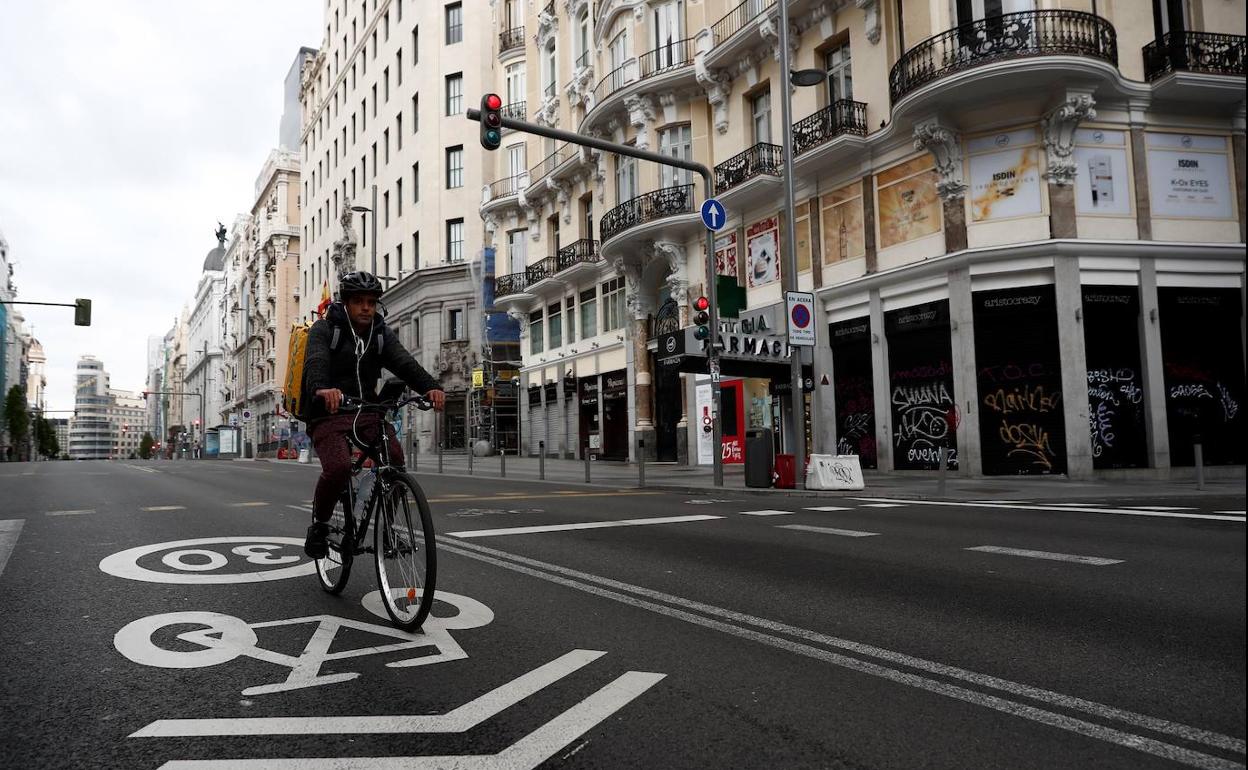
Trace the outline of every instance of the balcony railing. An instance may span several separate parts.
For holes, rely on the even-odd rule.
[[[561,272],[578,264],[598,262],[601,258],[598,249],[599,241],[590,239],[580,239],[569,245],[561,248],[557,251],[555,268],[557,272]]]
[[[693,38],[687,38],[682,40],[673,41],[641,55],[638,60],[639,78],[644,79],[693,64],[695,49]]]
[[[500,35],[499,50],[500,54],[524,45],[524,26],[504,30]]]
[[[745,0],[731,10],[712,26],[714,42],[718,45],[746,26],[752,20],[764,12],[774,6],[775,0]]]
[[[527,286],[531,287],[538,282],[553,275],[557,272],[556,267],[556,257],[548,257],[530,265],[526,269],[526,276]]]
[[[591,65],[592,61],[593,50],[587,49],[575,58],[575,70],[581,70]]]
[[[894,66],[890,74],[890,96],[893,104],[922,86],[952,74],[1002,60],[1048,55],[1070,55],[1096,58],[1117,66],[1116,32],[1111,24],[1103,18],[1086,12],[1069,10],[1041,10],[1006,14],[968,23],[929,38],[907,51]]]
[[[604,75],[594,87],[594,105],[601,104],[604,99],[637,79],[637,62],[629,61]]]
[[[782,147],[773,144],[761,142],[743,152],[716,166],[714,170],[716,192],[721,193],[757,176],[765,174],[780,176],[782,166]]]
[[[526,110],[527,106],[525,101],[517,101],[505,105],[499,110],[503,117],[522,120],[526,120]]]
[[[607,241],[630,228],[665,217],[682,214],[688,214],[694,212],[694,184],[688,184],[665,188],[638,196],[619,205],[604,214],[600,222],[600,233],[603,241]]]
[[[795,157],[842,134],[852,134],[862,136],[866,135],[866,103],[843,99],[793,124],[793,151]]]
[[[576,147],[565,143],[548,155],[529,171],[531,180],[535,183],[550,174],[559,166],[576,155],[580,150]]]
[[[517,195],[520,189],[519,183],[524,174],[518,174],[512,176],[497,180],[493,182],[489,185],[490,195],[490,200],[496,200],[503,197]]]
[[[527,272],[519,272],[495,277],[495,295],[496,299],[505,296],[522,292],[527,288]]]
[[[553,81],[545,85],[543,92],[544,98],[548,100],[555,98],[557,91],[557,86]]]
[[[1185,71],[1244,77],[1246,73],[1245,66],[1245,35],[1236,35],[1189,31],[1168,33],[1158,40],[1151,42],[1143,48],[1143,55],[1146,80],[1152,81],[1174,71]]]

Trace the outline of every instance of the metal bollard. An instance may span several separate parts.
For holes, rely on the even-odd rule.
[[[506,478],[506,451],[500,447],[500,466],[501,478]]]
[[[417,435],[413,437],[412,466],[413,473],[418,470],[419,444],[419,439]]]
[[[639,487],[644,488],[646,484],[645,481],[645,464],[646,460],[645,455],[645,448],[644,439],[638,439],[638,463]]]
[[[441,420],[435,415],[435,423],[434,427],[435,433],[434,439],[437,447],[438,465],[438,473],[443,474],[443,441],[441,433]]]
[[[585,483],[591,483],[591,468],[590,463],[591,461],[588,442],[584,446],[583,456],[584,458],[584,479]]]
[[[539,480],[545,480],[545,442],[543,440],[538,442],[539,448]]]
[[[1205,483],[1203,467],[1203,445],[1198,442],[1194,444],[1194,459],[1197,489],[1203,491],[1205,488]]]
[[[939,449],[939,467],[938,474],[937,497],[946,497],[946,481],[948,465],[948,448],[942,445]]]
[[[473,457],[474,453],[472,443],[470,437],[466,435],[465,440],[467,450],[468,462],[468,474],[473,475],[473,466],[474,462]]]

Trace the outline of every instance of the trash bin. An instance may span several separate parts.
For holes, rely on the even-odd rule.
[[[796,487],[796,472],[795,455],[791,454],[777,454],[775,458],[775,487],[783,489],[792,489]]]
[[[746,486],[754,488],[767,488],[771,486],[774,448],[772,432],[770,428],[747,430],[744,458],[744,472]]]

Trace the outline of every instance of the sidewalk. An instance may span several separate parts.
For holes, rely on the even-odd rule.
[[[1062,476],[959,477],[951,474],[947,480],[945,497],[968,500],[1020,500],[1104,498],[1142,498],[1188,496],[1245,496],[1244,468],[1206,469],[1205,490],[1197,490],[1195,480],[1162,480],[1146,478],[1103,478],[1075,481]],[[937,480],[935,472],[864,472],[866,488],[859,492],[840,492],[747,488],[744,483],[743,465],[724,465],[724,487],[715,488],[711,466],[688,466],[665,463],[645,463],[645,487],[711,496],[717,491],[772,496],[842,497],[846,496],[921,499],[937,497]],[[640,471],[635,463],[590,461],[590,484],[618,487],[638,487]],[[564,484],[585,484],[585,464],[582,460],[545,459],[545,481]],[[504,469],[508,479],[535,481],[540,478],[538,458],[507,456]],[[471,476],[499,479],[503,469],[499,456],[472,458]],[[443,473],[450,475],[469,475],[469,458],[464,454],[443,454]],[[421,453],[414,463],[410,457],[407,465],[420,473],[438,473],[438,455]]]

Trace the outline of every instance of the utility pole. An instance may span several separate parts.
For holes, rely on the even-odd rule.
[[[783,285],[786,291],[798,291],[796,250],[794,240],[794,218],[795,214],[792,157],[791,78],[789,38],[788,0],[779,0],[780,26],[779,35],[781,82],[781,92],[784,181],[784,213],[782,228],[782,247],[785,257],[785,264]],[[794,454],[798,478],[803,477],[806,454],[805,435],[805,397],[802,380],[801,348],[790,345],[790,389],[791,405],[789,427],[791,438],[790,447]]]
[[[244,280],[242,289],[243,299],[242,305],[243,315],[243,337],[244,341],[243,354],[242,396],[243,410],[247,410],[249,381],[251,337],[250,328],[250,312],[249,308],[250,298],[248,290],[249,281]],[[243,445],[240,449],[245,458],[249,457],[247,450],[247,425],[244,421],[243,430]]]
[[[200,434],[201,438],[200,447],[200,457],[202,460],[206,447],[206,441],[202,438],[206,436],[206,415],[204,412],[204,406],[205,400],[202,394],[206,393],[208,380],[207,376],[209,363],[208,354],[208,342],[205,338],[203,349],[203,370],[201,390],[201,395]]]

